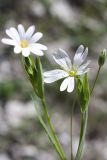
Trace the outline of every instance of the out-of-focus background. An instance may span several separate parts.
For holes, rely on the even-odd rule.
[[[12,26],[16,28],[19,23],[23,24],[26,28],[33,24],[37,27],[37,30],[43,32],[45,36],[39,41],[48,46],[45,58],[41,58],[44,69],[53,69],[53,64],[49,63],[51,58],[51,54],[59,48],[65,49],[72,58],[78,46],[82,44],[89,47],[89,53],[88,58],[92,60],[90,65],[91,69],[89,74],[90,80],[90,86],[91,86],[98,68],[97,62],[99,54],[103,48],[107,49],[107,0],[21,0],[0,0],[0,39],[6,36],[5,29]],[[38,121],[35,112],[34,106],[31,100],[30,94],[32,89],[26,77],[19,57],[13,53],[13,48],[4,44],[0,43],[0,160],[56,160],[58,158],[47,138]],[[106,62],[100,74],[97,85],[90,102],[88,127],[84,152],[83,160],[107,160],[107,64]],[[45,85],[45,91],[47,103],[49,104],[49,110],[58,135],[67,155],[68,159],[70,159],[70,114],[74,95],[59,91],[59,87],[60,83],[57,82],[50,85]],[[80,125],[80,120],[79,107],[77,103],[73,118],[73,149],[75,155],[77,147]]]

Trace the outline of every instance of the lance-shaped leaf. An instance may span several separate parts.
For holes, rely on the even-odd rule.
[[[55,139],[54,138],[54,137],[50,130],[46,124],[46,122],[44,120],[40,111],[40,109],[37,105],[37,103],[36,96],[33,96],[32,94],[32,99],[34,103],[36,111],[37,116],[40,123],[44,129],[44,130],[49,138],[50,141],[54,147],[60,158],[62,160],[64,159],[58,146]]]

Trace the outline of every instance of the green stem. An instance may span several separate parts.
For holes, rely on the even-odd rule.
[[[46,124],[42,118],[39,113],[38,108],[36,104],[34,98],[33,100],[35,105],[36,113],[37,111],[37,116],[40,122],[40,123],[44,129],[50,140],[53,145],[61,160],[63,159],[58,147],[57,146],[57,145],[53,137],[47,127]]]
[[[77,152],[75,160],[81,160],[82,153],[85,139],[86,130],[87,126],[88,114],[88,106],[87,109],[84,113],[82,113],[81,121],[81,125],[80,138]],[[90,94],[91,96],[95,87],[96,83],[97,82],[101,67],[102,66],[99,66],[96,76],[96,77],[93,84],[91,91],[90,90]]]
[[[44,98],[42,99],[41,100],[44,110],[45,115],[47,119],[48,124],[50,128],[52,134],[56,142],[60,152],[62,156],[62,160],[66,160],[66,157],[62,147],[57,137],[52,123],[49,115],[47,109],[46,103]]]
[[[73,102],[73,103],[71,111],[71,160],[72,160],[74,159],[73,154],[73,143],[72,140],[73,142],[72,135],[72,122],[74,109],[75,104],[76,100],[76,97]]]
[[[84,145],[86,131],[87,127],[88,113],[88,108],[83,114],[82,112],[81,121],[81,125],[80,138],[77,152],[75,160],[81,160],[82,153]]]
[[[91,92],[91,96],[95,87],[95,85],[97,81],[101,68],[101,66],[99,66],[96,76],[96,77],[93,84],[92,88],[90,94]]]

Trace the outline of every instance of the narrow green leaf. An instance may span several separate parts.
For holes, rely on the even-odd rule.
[[[58,154],[61,160],[64,160],[62,155],[59,149],[59,147],[58,147],[56,142],[54,138],[52,132],[51,134],[51,130],[50,132],[48,128],[46,125],[46,123],[43,119],[40,112],[39,113],[38,106],[37,107],[36,103],[33,96],[32,97],[35,107],[38,119],[39,119],[40,123],[44,129],[50,140]]]

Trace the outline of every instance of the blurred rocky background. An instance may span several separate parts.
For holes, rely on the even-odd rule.
[[[43,32],[44,36],[41,41],[41,42],[49,47],[45,57],[40,59],[43,61],[43,68],[47,69],[49,68],[53,69],[53,64],[49,63],[51,60],[51,54],[59,48],[65,49],[72,58],[78,46],[82,44],[89,47],[89,54],[88,58],[92,60],[90,65],[91,69],[89,74],[90,80],[90,85],[91,87],[98,67],[97,62],[99,54],[103,48],[107,49],[107,0],[21,0],[0,0],[0,39],[5,36],[5,29],[12,26],[16,27],[18,24],[22,23],[26,28],[33,24],[37,27],[37,30]],[[20,61],[20,57],[13,54],[13,48],[0,43],[0,160],[57,160],[58,158],[40,125],[37,119],[34,106],[31,100],[31,96],[32,89],[23,70],[23,67]],[[89,114],[88,127],[84,152],[83,160],[107,160],[107,61],[101,73],[90,103],[89,110]],[[67,155],[68,159],[70,159],[70,115],[73,99],[75,95],[64,92],[62,94],[59,90],[59,81],[50,85],[45,85],[45,91],[47,102],[49,105],[49,110],[58,135]],[[75,155],[77,147],[80,125],[80,112],[78,104],[75,107],[73,119],[73,150]]]

